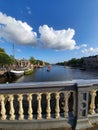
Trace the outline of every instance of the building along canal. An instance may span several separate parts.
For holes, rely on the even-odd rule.
[[[25,75],[16,80],[10,82],[38,82],[53,81],[66,81],[70,80],[83,79],[98,79],[98,69],[97,71],[95,70],[81,70],[78,68],[73,68],[69,67],[65,66],[67,67],[55,65],[54,66],[53,65],[49,71],[47,71],[47,66],[43,67],[44,68],[39,68],[35,69],[33,73],[30,75],[25,76]]]

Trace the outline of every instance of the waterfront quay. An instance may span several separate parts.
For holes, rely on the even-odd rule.
[[[78,130],[86,128],[92,128],[94,124],[98,123],[98,81],[97,79],[95,80],[83,80],[61,81],[43,82],[25,83],[0,84],[0,127],[1,129],[20,130],[20,129],[25,130],[39,130],[58,129],[62,128],[69,129]]]

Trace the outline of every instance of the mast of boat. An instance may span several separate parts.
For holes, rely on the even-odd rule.
[[[11,68],[15,69],[15,47],[14,42],[12,46],[13,59],[13,67]]]
[[[15,46],[13,42],[13,49],[12,47],[13,53],[13,57],[15,61]]]

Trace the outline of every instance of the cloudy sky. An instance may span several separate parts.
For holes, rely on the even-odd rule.
[[[36,59],[38,59],[46,61],[52,63],[59,62],[71,59],[72,58],[79,58],[85,56],[95,55],[98,54],[98,0],[0,0],[0,47],[5,49],[8,54],[11,55],[13,54],[13,43],[15,47],[15,58],[19,59],[24,58],[28,59],[32,56]]]

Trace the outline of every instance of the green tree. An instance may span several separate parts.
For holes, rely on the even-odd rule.
[[[7,54],[6,53],[4,49],[0,48],[0,64],[1,66],[5,65],[12,64],[12,61],[9,55]]]
[[[79,59],[79,66],[82,67],[83,65],[84,59],[86,58],[82,57],[83,58]]]
[[[13,64],[16,60],[13,55],[10,55],[10,58],[12,61]]]
[[[29,60],[31,64],[36,64],[36,61],[34,57],[32,55]]]
[[[4,49],[2,48],[0,48],[0,52],[2,53],[6,53]]]
[[[72,59],[68,61],[68,65],[71,66],[76,67],[78,63],[78,60],[76,58],[72,58]]]

